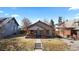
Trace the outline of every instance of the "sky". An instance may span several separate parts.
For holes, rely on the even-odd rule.
[[[39,20],[43,21],[45,19],[49,22],[52,18],[56,24],[58,20],[58,18],[59,16],[63,18],[63,20],[67,20],[68,18],[68,20],[77,19],[79,18],[79,8],[69,7],[0,7],[0,17],[15,17],[17,21],[21,26],[22,24],[22,22],[23,18],[27,18],[33,23],[38,21]]]

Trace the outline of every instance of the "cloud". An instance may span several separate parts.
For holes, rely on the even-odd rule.
[[[20,17],[20,15],[16,14],[12,14],[11,17]]]
[[[71,7],[70,6],[69,11],[72,10],[79,10],[79,7]]]
[[[4,13],[1,9],[0,12],[0,13]]]

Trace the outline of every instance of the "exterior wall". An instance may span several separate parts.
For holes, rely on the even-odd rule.
[[[18,31],[18,27],[16,23],[15,24],[14,20],[11,20],[11,21],[7,23],[4,27],[4,33],[3,31],[2,35],[5,36],[11,35],[17,32]]]
[[[64,32],[64,36],[66,37],[71,35],[71,30],[69,29],[65,29]]]
[[[66,37],[70,35],[71,35],[71,29],[59,29],[58,31],[58,35],[63,36],[61,37]]]
[[[32,26],[32,27],[28,29],[31,30],[37,30],[39,27],[39,30],[44,30],[44,29],[35,25],[36,26]]]
[[[77,38],[79,41],[79,31],[77,31]]]
[[[47,30],[38,30],[41,31],[41,32],[40,36],[41,34],[40,38],[48,38],[48,36],[52,36],[52,33],[49,29],[48,33]],[[29,33],[30,38],[36,38],[36,32],[37,30],[33,30],[32,33],[30,29],[30,35]],[[50,34],[50,32],[51,32],[51,33]]]
[[[46,28],[46,30],[52,30],[52,28],[50,28],[50,27],[39,22],[36,24],[38,25]]]
[[[42,36],[39,38],[48,38],[49,35],[51,38],[52,34],[52,31],[50,30],[38,30],[42,32],[41,33],[40,35]],[[33,31],[29,30],[30,32],[29,37],[32,38],[36,38],[36,32],[37,30],[31,30]]]
[[[49,35],[52,36],[53,36],[52,33],[54,32],[51,30],[49,30]]]
[[[79,31],[77,31],[77,35],[79,35]]]
[[[63,33],[62,29],[59,29],[58,31],[58,35],[62,36],[62,38],[64,34]]]

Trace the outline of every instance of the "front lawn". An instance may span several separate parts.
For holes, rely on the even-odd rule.
[[[33,39],[26,39],[22,37],[23,38],[17,37],[19,38],[14,38],[10,39],[12,38],[8,39],[4,39],[0,40],[0,51],[33,51],[35,47],[35,40]]]
[[[51,39],[46,40],[48,39],[43,39],[42,42],[42,49],[45,51],[66,51],[70,49],[70,46],[69,46],[64,42],[62,40],[54,39],[49,40]]]

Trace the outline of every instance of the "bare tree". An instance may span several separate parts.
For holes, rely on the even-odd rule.
[[[22,22],[23,24],[23,28],[26,29],[27,29],[27,28],[31,23],[29,19],[28,18],[24,18]]]
[[[45,19],[42,21],[47,24],[49,24],[49,22]]]

